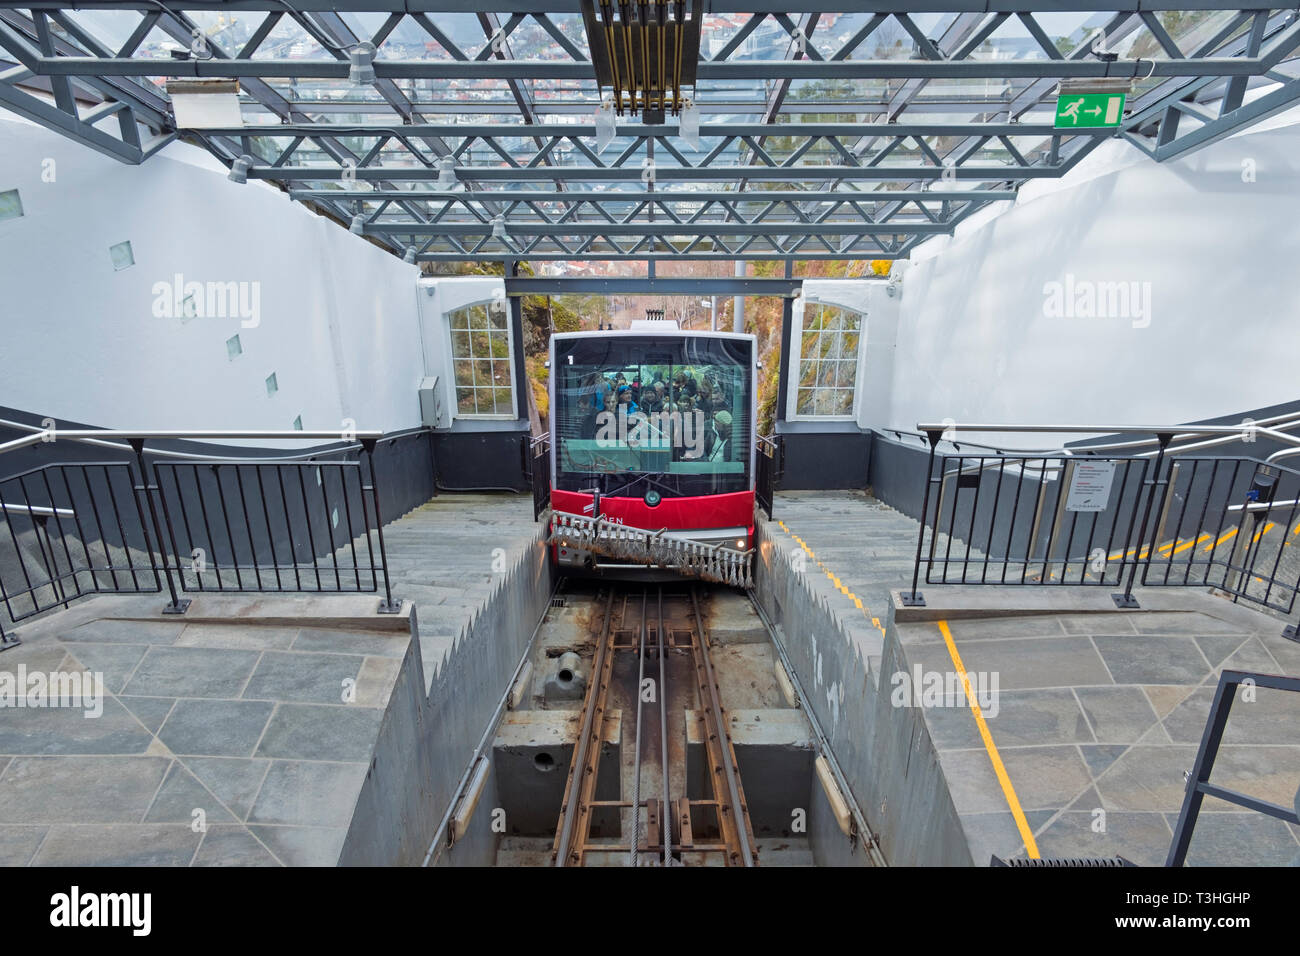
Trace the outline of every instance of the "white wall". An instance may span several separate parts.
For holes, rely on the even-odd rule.
[[[25,216],[0,223],[0,356],[0,404],[48,416],[119,428],[233,428],[288,429],[299,414],[306,429],[334,429],[350,417],[358,428],[392,430],[420,424],[417,389],[423,370],[415,286],[418,270],[308,210],[264,182],[231,183],[216,160],[196,148],[174,143],[141,166],[129,166],[0,111],[0,191],[19,188]],[[242,329],[240,318],[159,318],[153,312],[155,283],[171,282],[177,272],[188,280],[260,283],[260,325]],[[108,246],[131,241],[136,265],[114,271]],[[225,340],[238,332],[244,353],[229,361]],[[280,391],[268,398],[264,379],[274,371]],[[43,181],[44,160],[53,160],[54,181]]]
[[[888,405],[861,410],[862,424],[913,428],[921,420],[1045,423],[1161,424],[1186,422],[1295,400],[1300,353],[1300,303],[1293,291],[1296,249],[1300,247],[1300,129],[1291,116],[1203,149],[1182,160],[1157,165],[1119,139],[1108,143],[1061,182],[1028,184],[1017,201],[916,250],[902,280],[895,365]],[[1149,283],[1150,315],[1109,318],[1053,317],[1045,313],[1046,283],[1066,281],[1067,273],[1078,281]]]

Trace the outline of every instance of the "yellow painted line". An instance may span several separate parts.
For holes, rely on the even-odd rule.
[[[1186,542],[1173,549],[1169,556],[1176,554],[1193,547],[1211,536],[1207,533],[1204,533],[1194,540]]]
[[[1126,558],[1135,554],[1139,550],[1135,548],[1133,549],[1128,549],[1124,551],[1108,555],[1108,560],[1118,560],[1122,558]],[[1142,547],[1141,554],[1137,556],[1137,560],[1146,559],[1148,550],[1145,545]]]
[[[1178,539],[1157,547],[1156,553],[1171,556],[1193,547],[1210,536],[1208,533],[1204,533],[1195,540],[1176,546]],[[1133,555],[1139,549],[1128,549],[1122,552],[1110,554],[1107,560],[1116,560]],[[1148,556],[1145,544],[1138,559],[1144,559]]]
[[[839,592],[847,596],[884,636],[885,630],[878,617],[872,616],[869,608],[850,590],[842,582],[826,565],[816,558],[815,554],[803,539],[791,531],[782,520],[776,519],[778,526],[792,538],[801,548],[823,571]]]
[[[1276,525],[1272,522],[1268,522],[1260,531],[1256,532],[1252,539],[1252,543],[1258,543],[1258,542],[1262,536],[1272,530]]]
[[[1194,540],[1187,541],[1182,544],[1177,544],[1179,538],[1158,546],[1155,553],[1171,556],[1192,548],[1211,537],[1210,533],[1203,533]],[[1138,549],[1129,549],[1108,555],[1108,560],[1117,560],[1134,555]],[[1147,555],[1147,550],[1145,544],[1138,559],[1145,559]],[[1219,544],[1236,530],[1217,539]],[[1299,524],[1296,531],[1300,531]]]
[[[1028,856],[1033,859],[1039,858],[1040,854],[1033,835],[984,717],[946,620],[939,620],[937,625],[944,639],[955,667],[962,681],[968,701],[990,760],[1027,851]]]
[[[1201,550],[1205,551],[1212,551],[1220,544],[1234,536],[1237,532],[1237,528],[1233,528],[1221,535],[1214,541]]]

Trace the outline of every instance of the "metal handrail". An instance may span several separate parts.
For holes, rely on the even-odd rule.
[[[1151,432],[1171,434],[1171,447],[1166,450],[1166,454],[1185,452],[1237,441],[1243,430],[1250,429],[1267,434],[1277,434],[1271,426],[1289,427],[1300,426],[1300,412],[1265,417],[1248,425],[1224,426],[1192,426],[1186,425],[1152,428],[1132,426],[1046,426],[995,426],[963,425],[951,422],[937,425],[917,425],[922,431],[883,427],[881,431],[899,436],[907,435],[929,441],[927,431],[947,432],[957,428],[974,431],[1017,432],[1027,431],[1087,433],[1102,433],[1113,430],[1135,433]],[[1134,441],[1112,442],[1073,448],[1015,448],[1002,445],[992,445],[966,440],[945,440],[956,446],[967,445],[974,448],[985,448],[1001,454],[1027,454],[1033,456],[1060,454],[1075,456],[1157,445],[1159,437]],[[1211,430],[1224,436],[1193,444],[1176,446],[1172,443],[1188,438],[1211,433]],[[1286,457],[1300,452],[1284,450],[1269,457]],[[1154,450],[1135,457],[1149,457],[1157,454]]]
[[[267,464],[271,464],[311,459],[321,455],[331,455],[354,451],[361,448],[360,442],[352,442],[323,450],[319,448],[291,455],[259,456],[233,454],[223,455],[211,455],[202,453],[151,448],[149,454],[156,457],[164,457],[195,461],[216,461],[247,460]],[[429,426],[423,425],[383,434],[377,439],[377,443],[386,443],[432,431]],[[88,438],[74,438],[70,440],[84,444],[124,451],[134,452],[129,444]],[[42,427],[0,418],[0,428],[13,428],[39,434],[44,431]],[[67,437],[67,432],[56,428],[54,432],[57,439]],[[346,433],[353,436],[364,435],[368,437],[372,432],[350,432]],[[305,433],[294,430],[291,435],[299,439]],[[97,430],[101,435],[104,430]]]
[[[30,516],[53,517],[75,517],[76,513],[73,509],[61,508],[52,508],[43,506],[27,505],[13,505],[0,503],[0,513],[13,513]]]
[[[1116,442],[1073,448],[1062,448],[1046,450],[1003,448],[965,441],[959,442],[948,440],[961,455],[961,445],[995,451],[998,455],[1027,456],[1029,462],[1036,458],[1055,455],[1076,458],[1096,457],[1099,452],[1116,451],[1158,443],[1161,439],[1155,438],[1132,442]],[[1164,457],[1173,456],[1239,441],[1242,429],[1239,425],[1235,431],[1220,437],[1179,445],[1173,443],[1181,437],[1188,437],[1192,432],[1174,436],[1164,451]],[[1278,450],[1262,462],[1269,466],[1284,458],[1300,454],[1300,448]],[[1135,458],[1152,458],[1160,454],[1160,448],[1131,455]],[[1256,423],[1250,427],[1266,434],[1276,434],[1270,429],[1262,428]],[[1284,428],[1300,425],[1299,419],[1285,423]],[[1005,468],[1010,462],[994,463],[988,467]],[[967,473],[977,466],[966,466],[960,473]],[[925,434],[920,432],[909,433],[925,439]],[[1043,467],[1037,470],[1047,472],[1049,468]],[[890,429],[894,434],[900,434],[898,430]]]
[[[948,484],[952,478],[977,472],[982,476],[990,471],[998,474],[996,497],[1002,486],[1002,473],[1012,465],[1020,466],[1025,471],[1037,471],[1040,482],[1059,475],[1069,475],[1074,463],[1101,460],[1111,456],[1077,455],[1070,448],[1057,451],[1036,451],[1022,459],[999,454],[992,459],[975,451],[970,454],[941,452],[943,465],[938,476],[934,471],[934,461],[940,445],[937,435],[944,430],[956,427],[972,432],[1017,432],[1153,434],[1158,445],[1153,455],[1140,454],[1115,457],[1117,461],[1142,463],[1145,469],[1147,460],[1154,461],[1154,470],[1140,483],[1138,509],[1134,513],[1123,545],[1133,545],[1120,553],[1125,556],[1131,551],[1135,556],[1127,571],[1127,580],[1123,581],[1124,567],[1120,572],[1123,591],[1112,595],[1117,606],[1124,608],[1138,607],[1132,593],[1139,574],[1146,584],[1155,551],[1155,545],[1165,525],[1180,467],[1186,464],[1194,469],[1202,461],[1219,462],[1220,458],[1191,456],[1179,458],[1176,454],[1209,445],[1240,441],[1244,426],[1207,425],[1193,426],[1104,425],[1007,425],[977,424],[959,425],[950,421],[943,424],[919,424],[930,440],[929,461],[913,570],[911,590],[903,593],[903,603],[908,606],[924,606],[924,598],[917,589],[933,489],[937,489],[938,497],[932,533],[930,563],[934,562],[934,548]],[[1281,457],[1300,454],[1300,437],[1275,428],[1252,423],[1248,426],[1254,435],[1270,437],[1287,447],[1266,458],[1235,458],[1231,460],[1252,465],[1258,474],[1270,474],[1275,480],[1284,474],[1300,477],[1300,473],[1277,463]],[[1290,613],[1295,599],[1300,593],[1295,587],[1283,588],[1275,581],[1277,566],[1282,554],[1279,549],[1272,572],[1255,578],[1269,587],[1262,598],[1232,584],[1222,583],[1213,586],[1223,587],[1235,595]],[[1289,527],[1300,504],[1300,499],[1291,498],[1283,501],[1255,501],[1251,499],[1239,504],[1223,503],[1223,515],[1241,513],[1242,520],[1280,508],[1292,508],[1292,517],[1286,520]],[[1200,440],[1171,449],[1173,437],[1178,434]],[[1286,606],[1268,602],[1274,585],[1286,593],[1278,600]],[[971,507],[971,526],[973,530],[978,489]],[[1036,538],[1038,525],[1036,517],[1034,528],[1030,533],[1031,544]],[[949,470],[946,466],[954,458],[958,459],[956,470]],[[1161,470],[1167,456],[1171,465],[1167,473]],[[1237,541],[1256,541],[1249,533]],[[1244,574],[1243,568],[1232,566],[1228,570]],[[1062,491],[1057,500],[1058,511],[1064,500]],[[1096,527],[1095,521],[1086,534],[1091,535]],[[1112,528],[1109,539],[1112,543],[1116,531]],[[1297,628],[1290,627],[1287,636],[1291,636]],[[1044,491],[1038,493],[1040,508]],[[1104,576],[1094,583],[1106,583]],[[991,542],[993,533],[991,526],[988,533]],[[1185,573],[1183,584],[1190,583]],[[948,560],[944,557],[945,576]],[[966,583],[964,565],[962,582]],[[1113,550],[1109,543],[1105,552]],[[1229,558],[1229,566],[1237,558]],[[1043,574],[1047,574],[1045,562]]]
[[[338,441],[346,444],[326,450],[318,449],[289,456],[272,455],[215,455],[150,449],[148,454],[188,460],[195,464],[206,461],[229,464],[278,465],[340,454],[356,448],[370,454],[379,442],[404,437],[406,433],[387,437],[379,430],[299,430],[209,429],[204,430],[41,428],[24,423],[0,420],[0,426],[30,432],[0,444],[0,454],[59,441],[71,441],[131,452],[140,471],[140,484],[135,487],[147,505],[147,520],[140,514],[152,569],[166,580],[170,601],[163,613],[183,613],[190,601],[179,596],[173,574],[180,575],[180,567],[171,567],[165,542],[174,539],[161,488],[146,464],[145,441],[160,439],[200,441]],[[361,478],[361,494],[369,493],[375,518],[379,566],[383,578],[384,598],[379,605],[379,613],[397,613],[402,605],[393,599],[383,535],[383,520],[372,456],[369,485]],[[44,517],[77,516],[75,511],[38,506],[6,507],[0,510],[0,515],[15,512]],[[0,651],[16,645],[16,640],[0,631]],[[159,564],[154,564],[151,533],[158,546]],[[412,435],[424,430],[420,428],[408,431]]]
[[[26,436],[0,443],[0,454],[39,444],[67,440],[132,450],[131,446],[104,441],[110,438],[133,440],[169,439],[205,441],[214,440],[334,440],[351,442],[358,440],[380,440],[384,432],[376,430],[301,431],[293,430],[167,430],[69,429],[40,429]],[[171,451],[170,455],[195,457]],[[310,457],[306,454],[299,457]]]
[[[945,423],[918,423],[917,429],[924,432],[960,429],[976,432],[1027,433],[1086,433],[1204,435],[1240,434],[1243,429],[1241,425],[1224,426],[1206,425],[1124,425],[1010,424],[1005,423],[995,424],[949,422]],[[1260,432],[1270,433],[1274,430],[1256,425],[1250,426]],[[1285,435],[1287,440],[1300,445],[1300,437]]]
[[[1033,450],[1031,455],[1062,454],[1078,457],[1081,450],[1090,453],[1157,442],[1162,447],[1133,457],[1163,456],[1238,441],[1244,429],[1248,429],[1255,434],[1268,436],[1293,447],[1275,452],[1265,460],[1266,465],[1283,457],[1300,454],[1300,437],[1257,423],[1246,426],[1179,425],[1172,426],[1102,425],[1090,426],[1060,425],[964,424],[951,422],[934,424],[919,423],[917,428],[923,432],[945,431],[959,429],[975,432],[1015,433],[1154,434],[1157,438],[1138,443],[1123,443],[1089,446],[1085,449]],[[1169,444],[1177,438],[1205,437],[1211,440],[1170,448]]]

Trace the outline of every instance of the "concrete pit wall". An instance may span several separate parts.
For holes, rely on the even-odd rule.
[[[890,865],[970,865],[974,862],[920,710],[890,704],[891,682],[880,676],[907,670],[906,660],[894,634],[891,615],[884,636],[838,592],[818,569],[798,570],[797,545],[784,536],[767,535],[767,525],[759,525],[760,542],[755,571],[757,599],[774,624],[805,698],[802,704],[814,713],[830,742],[834,756]],[[852,843],[839,831],[821,788],[815,783],[808,828],[817,865],[870,865],[861,843]]]
[[[533,543],[515,555],[508,569],[497,574],[493,590],[465,624],[441,663],[426,694],[416,615],[412,614],[413,636],[379,733],[369,769],[338,864],[343,865],[420,865],[486,730],[524,655],[537,624],[548,607],[552,583],[541,529]],[[434,861],[439,865],[488,866],[494,862],[499,837],[491,829],[496,782],[490,773],[466,834]]]

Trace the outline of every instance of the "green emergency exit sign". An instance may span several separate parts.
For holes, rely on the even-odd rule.
[[[1112,127],[1120,125],[1123,117],[1125,93],[1078,93],[1058,95],[1054,126],[1058,129]]]

